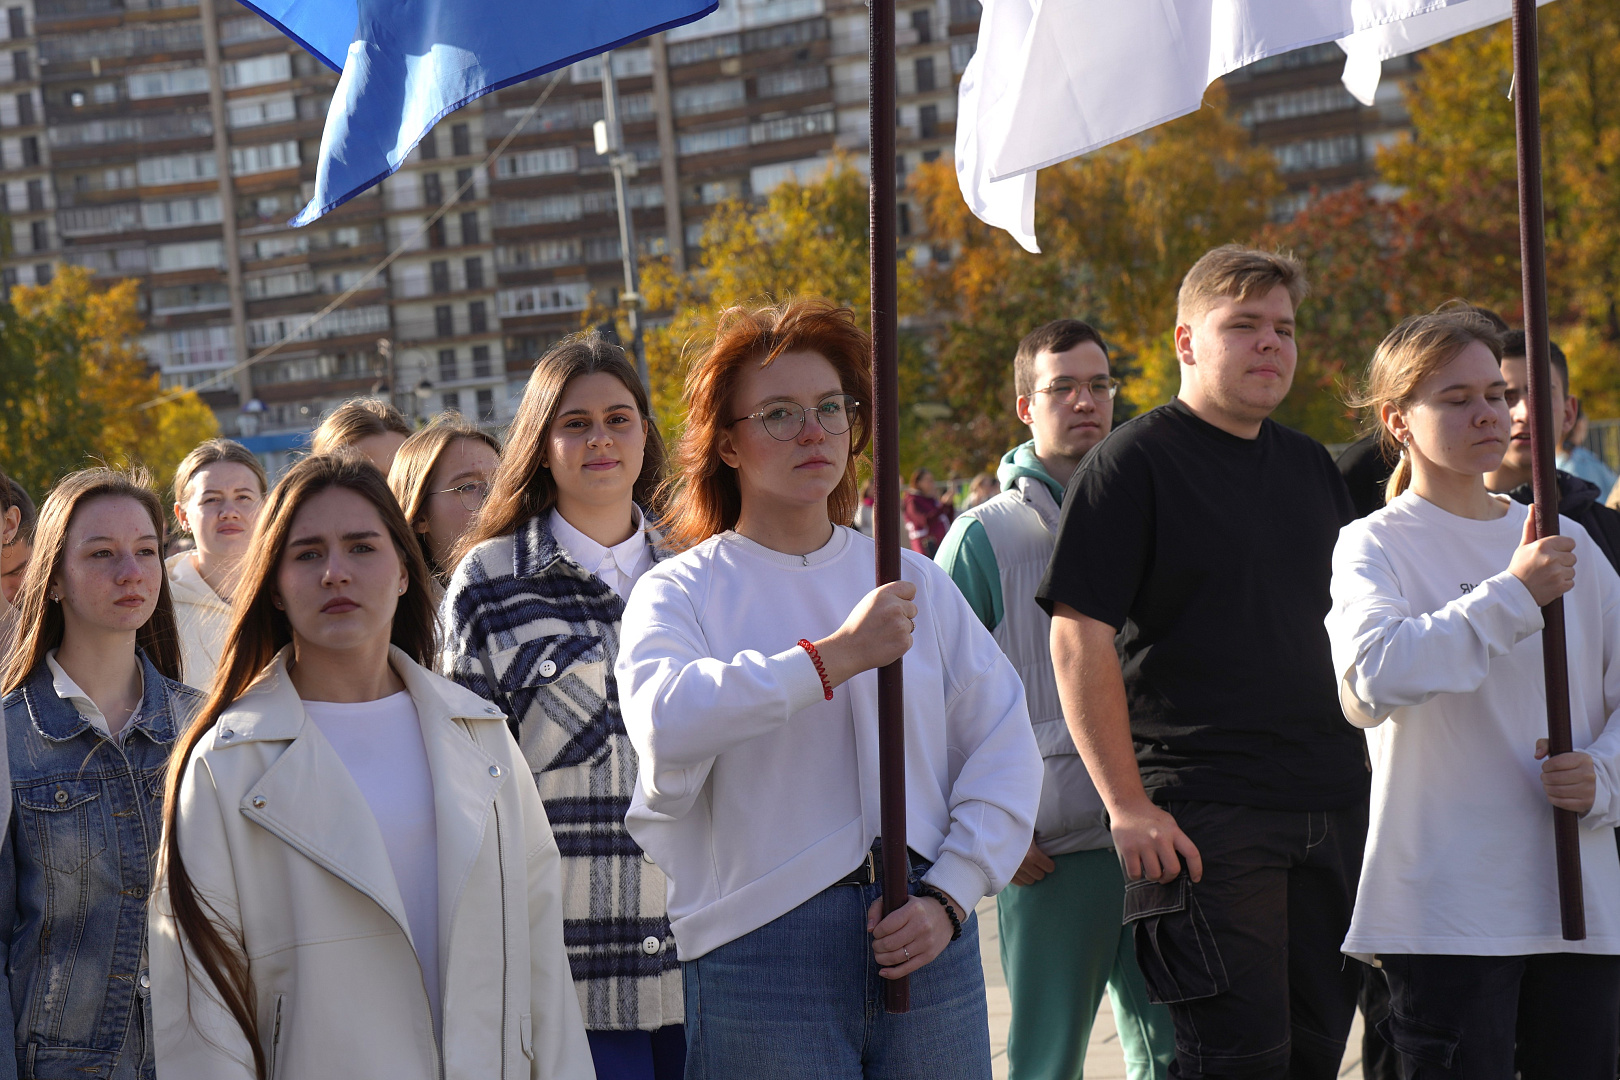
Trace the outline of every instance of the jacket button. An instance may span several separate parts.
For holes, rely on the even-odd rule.
[[[647,936],[642,943],[642,948],[644,953],[649,956],[654,956],[659,954],[663,948],[663,944],[659,938],[652,936]]]
[[[136,898],[142,898],[145,894],[145,890],[143,886],[137,885],[130,888],[128,891],[130,895]]]
[[[489,768],[489,774],[493,777],[499,777],[501,774],[501,768],[497,765],[491,765]]]
[[[149,989],[151,984],[150,976],[148,972],[142,972],[139,977],[139,984],[144,989]]]
[[[255,796],[251,801],[252,806],[257,809],[263,809],[266,805],[266,799],[261,796]]]
[[[225,729],[220,736],[221,741],[228,741],[235,737],[234,729]]]
[[[69,801],[69,797],[66,791],[62,789],[58,789],[55,793],[55,801],[59,804],[64,804]]]
[[[550,678],[556,674],[557,666],[554,661],[547,659],[540,664],[539,671],[542,678]]]

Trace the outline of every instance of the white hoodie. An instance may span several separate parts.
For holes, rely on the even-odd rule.
[[[169,558],[166,562],[182,652],[182,680],[188,685],[206,690],[218,665],[232,610],[202,576],[193,559],[194,551],[182,551]]]

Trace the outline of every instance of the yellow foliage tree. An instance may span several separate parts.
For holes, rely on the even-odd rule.
[[[845,159],[835,159],[825,177],[807,183],[789,179],[772,190],[761,205],[731,200],[720,204],[705,223],[697,266],[677,273],[666,259],[653,264],[644,272],[643,289],[649,310],[672,312],[669,321],[649,327],[645,334],[653,403],[666,436],[672,438],[684,424],[683,382],[689,366],[711,342],[717,316],[726,308],[803,297],[822,297],[851,308],[862,326],[869,325],[868,188],[865,178]],[[902,400],[915,400],[920,352],[914,339],[903,341],[903,374]],[[919,298],[909,265],[900,263],[901,313],[918,311]]]
[[[192,392],[145,410],[139,406],[160,396],[159,376],[148,368],[136,339],[143,326],[137,311],[137,284],[129,279],[99,292],[86,269],[61,265],[49,285],[14,287],[5,319],[4,353],[0,360],[0,444],[6,448],[3,467],[38,498],[65,473],[100,462],[115,466],[146,465],[159,485],[166,483],[181,458],[196,444],[219,433],[212,411]]]

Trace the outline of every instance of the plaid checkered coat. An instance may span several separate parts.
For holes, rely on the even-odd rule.
[[[650,1030],[684,1022],[681,977],[666,912],[666,879],[631,839],[623,823],[637,777],[638,758],[623,728],[613,671],[624,603],[608,585],[579,565],[558,545],[549,529],[549,512],[523,524],[515,534],[481,543],[456,569],[440,608],[446,643],[441,665],[444,674],[503,708],[515,721],[515,735],[532,772],[562,856],[565,942],[587,1030]],[[486,659],[499,685],[492,688],[485,673]],[[654,559],[665,556],[654,544]]]

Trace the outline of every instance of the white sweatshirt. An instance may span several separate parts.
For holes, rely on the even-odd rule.
[[[851,529],[838,527],[826,547],[807,556],[780,554],[733,533],[724,533],[647,571],[633,590],[625,615],[616,672],[625,726],[640,757],[638,785],[626,822],[631,835],[669,878],[669,914],[681,959],[694,959],[789,912],[859,865],[880,829],[875,670],[864,672],[839,688],[828,703],[812,660],[796,641],[828,637],[873,587],[874,542]],[[1021,685],[1011,666],[949,578],[929,560],[906,550],[901,574],[918,587],[916,630],[904,663],[908,847],[935,863],[924,878],[967,908],[1007,885],[1030,845],[1043,768],[1028,720]]]
[[[209,687],[218,665],[231,617],[231,608],[213,589],[202,576],[193,559],[194,551],[186,550],[171,556],[166,562],[182,652],[182,682],[205,691]]]
[[[1343,952],[1504,956],[1558,952],[1620,954],[1620,873],[1613,828],[1620,820],[1620,725],[1611,721],[1620,702],[1620,579],[1584,529],[1565,518],[1559,528],[1576,540],[1576,584],[1565,598],[1573,745],[1593,756],[1597,777],[1597,801],[1580,823],[1587,939],[1566,943],[1560,933],[1551,806],[1544,795],[1533,747],[1547,733],[1540,611],[1525,586],[1506,569],[1521,539],[1528,508],[1509,501],[1506,516],[1489,522],[1460,518],[1407,491],[1384,509],[1345,527],[1335,549],[1331,610],[1326,620],[1346,716],[1367,731],[1373,778],[1370,827],[1356,905]]]

